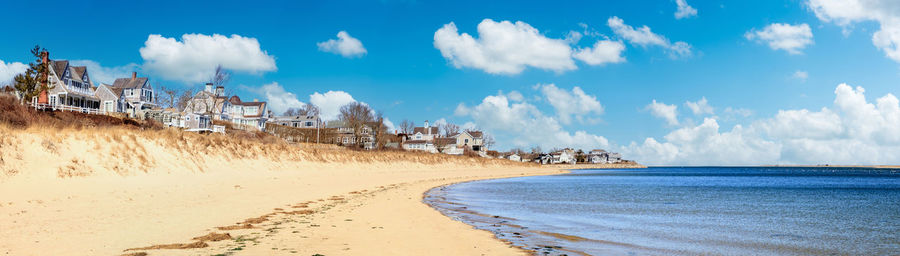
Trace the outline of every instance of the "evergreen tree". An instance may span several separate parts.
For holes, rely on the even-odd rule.
[[[32,55],[37,59],[35,61],[29,64],[29,68],[25,73],[14,76],[14,85],[15,89],[22,97],[22,101],[27,101],[34,97],[39,95],[41,91],[48,91],[53,88],[47,82],[49,70],[48,63],[44,63],[43,58],[44,54],[48,54],[46,50],[37,45],[31,51]]]

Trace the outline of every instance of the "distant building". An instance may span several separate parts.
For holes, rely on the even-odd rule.
[[[299,128],[324,128],[324,124],[321,120],[318,115],[298,115],[296,116],[277,116],[273,117],[268,120],[269,122],[290,127]]]
[[[129,78],[119,78],[110,86],[107,88],[112,88],[117,91],[121,90],[119,97],[115,104],[121,103],[122,105],[121,112],[127,113],[131,117],[139,117],[143,116],[143,111],[149,110],[156,106],[154,99],[154,93],[148,77],[137,77],[137,72],[132,72],[132,76]],[[113,103],[109,101],[104,101],[104,104],[108,104],[112,105]],[[107,109],[105,105],[103,109]]]
[[[205,89],[196,93],[187,104],[183,112],[206,115],[210,116],[214,120],[228,120],[230,119],[226,112],[229,106],[229,102],[224,93],[224,87],[220,86],[214,88],[213,83],[207,83]]]
[[[326,127],[334,130],[330,139],[334,143],[345,146],[361,144],[362,148],[367,150],[376,149],[376,141],[377,135],[373,127],[380,124],[370,123],[362,126],[361,130],[359,133],[359,139],[353,128],[343,121],[335,120],[337,121],[331,121],[326,124]]]
[[[560,150],[550,153],[551,158],[550,163],[555,164],[575,164],[576,160],[575,155],[575,151],[572,149],[567,148],[567,149]]]
[[[588,162],[591,163],[601,164],[612,163],[616,163],[621,162],[621,154],[617,153],[610,152],[600,149],[595,149],[590,151],[588,155]]]
[[[266,102],[262,101],[242,102],[238,96],[232,96],[228,101],[228,111],[226,111],[226,116],[230,119],[232,123],[245,128],[251,127],[261,131],[265,131],[265,125],[269,115],[267,109]]]

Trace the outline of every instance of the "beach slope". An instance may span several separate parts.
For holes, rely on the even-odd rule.
[[[0,255],[207,255],[226,254],[249,255],[513,255],[525,252],[494,239],[492,235],[446,217],[422,202],[422,194],[432,187],[469,180],[530,175],[554,174],[562,171],[506,161],[403,152],[364,152],[323,145],[294,145],[214,135],[205,136],[172,130],[146,130],[114,128],[78,129],[0,127],[0,237]]]

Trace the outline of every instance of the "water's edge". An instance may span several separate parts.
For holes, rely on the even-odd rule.
[[[579,242],[589,240],[581,237],[538,230],[534,230],[508,222],[513,218],[495,215],[490,215],[470,210],[465,205],[447,200],[445,189],[451,186],[467,183],[488,180],[520,178],[518,177],[497,178],[473,180],[442,185],[430,189],[423,194],[423,202],[450,219],[464,223],[476,229],[488,231],[492,233],[495,239],[533,255],[590,255],[584,252],[564,248],[565,241]],[[548,175],[534,175],[537,176],[547,176],[569,174],[572,170],[567,170],[563,173]]]

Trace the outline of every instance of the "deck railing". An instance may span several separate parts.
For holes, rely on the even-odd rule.
[[[62,105],[54,105],[38,103],[34,104],[35,109],[42,110],[56,110],[61,111],[78,112],[82,113],[99,115],[102,114],[106,114],[99,109],[95,109],[82,107]]]

